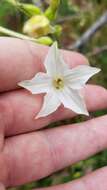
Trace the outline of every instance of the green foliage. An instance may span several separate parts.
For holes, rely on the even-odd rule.
[[[18,6],[19,10],[23,12],[30,17],[36,15],[41,14],[41,10],[37,7],[31,4],[22,3],[18,3]]]
[[[28,3],[23,3],[17,0],[4,0],[8,3],[9,3],[10,6],[12,6],[20,11],[25,14],[29,17],[36,15],[41,14],[41,10],[35,5]]]
[[[26,22],[22,22],[25,20],[22,20],[21,25],[19,23],[18,26],[21,26],[21,31],[27,35],[35,39],[35,40],[33,39],[33,41],[47,45],[51,45],[53,41],[53,39],[51,38],[57,39],[61,33],[61,26],[57,24],[58,25],[53,24],[55,23],[50,21],[55,21],[57,12],[59,6],[60,0],[51,0],[51,1],[48,7],[45,11],[41,10],[41,8],[37,7],[37,6],[30,3],[24,3],[18,0],[4,0],[4,1],[8,8],[9,7],[15,11],[17,10],[19,13],[20,15],[20,12],[24,13],[23,15],[24,19],[28,19],[27,20]],[[6,35],[12,36],[12,32],[12,31],[7,30],[6,28],[0,27],[0,33],[3,33],[4,31],[4,35],[8,34]],[[18,36],[18,33],[20,29],[19,27],[17,33],[14,32],[13,34],[14,34],[13,36],[16,37],[23,39],[28,38],[20,34]],[[3,11],[4,15],[6,15],[6,12]],[[0,25],[3,25],[2,21],[1,23],[0,21]],[[32,39],[30,38],[28,39],[32,41]],[[10,15],[9,16],[10,18]]]
[[[45,11],[45,15],[49,18],[49,20],[53,21],[51,20],[55,20],[57,12],[60,2],[60,0],[51,0],[49,8]]]
[[[8,18],[8,16],[15,14],[15,10],[13,10],[12,6],[5,1],[3,0],[1,0],[0,3],[0,25],[6,25],[6,21]]]
[[[77,6],[69,3],[69,1],[65,0],[61,0],[60,3],[59,12],[61,15],[62,16],[73,15],[77,13],[78,11],[78,10]]]

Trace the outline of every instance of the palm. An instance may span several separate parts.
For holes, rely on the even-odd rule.
[[[48,49],[40,46],[36,46],[28,42],[7,38],[0,38],[0,90],[1,94],[0,99],[0,147],[1,151],[0,156],[0,181],[5,187],[18,185],[42,178],[56,171],[85,158],[107,147],[107,116],[105,116],[82,123],[65,126],[58,128],[44,130],[43,128],[47,125],[55,121],[69,117],[73,117],[74,113],[62,107],[52,115],[38,120],[34,120],[35,115],[40,109],[42,101],[42,97],[39,95],[34,96],[25,90],[21,90],[19,89],[15,90],[18,82],[25,79],[30,79],[35,73],[35,69],[37,72],[43,69],[42,62]],[[107,186],[106,178],[107,176],[107,169],[104,168],[79,180],[60,186],[48,188],[51,190],[62,190],[60,189],[68,190],[72,188],[72,190],[84,189],[89,190],[89,189],[106,190]],[[107,91],[101,87],[91,85],[87,85],[84,91],[87,104],[88,110],[93,111],[99,109],[107,108]],[[86,59],[79,54],[75,53],[64,52],[65,58],[69,65],[72,66],[79,64],[86,64]],[[72,65],[71,64],[71,60],[73,60]],[[99,94],[99,98],[95,98],[98,96]]]

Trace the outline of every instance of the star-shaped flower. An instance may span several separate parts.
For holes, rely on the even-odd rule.
[[[81,65],[74,68],[70,69],[61,56],[57,47],[57,43],[55,42],[50,48],[47,56],[45,60],[44,64],[46,71],[46,73],[41,72],[36,74],[31,80],[26,80],[19,83],[18,85],[28,90],[33,94],[35,94],[46,93],[42,107],[40,111],[36,117],[37,118],[46,116],[52,113],[57,110],[58,107],[63,103],[64,107],[70,109],[76,113],[80,114],[89,115],[89,114],[87,110],[85,102],[80,90],[84,87],[89,78],[100,71],[100,69],[86,65]]]

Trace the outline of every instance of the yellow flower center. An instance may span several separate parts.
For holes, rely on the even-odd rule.
[[[58,90],[63,88],[64,86],[64,80],[62,78],[58,78],[54,80],[53,79],[53,84],[56,89]]]

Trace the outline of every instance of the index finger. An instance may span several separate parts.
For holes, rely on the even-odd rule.
[[[44,69],[43,62],[47,53],[48,49],[48,47],[41,45],[35,44],[31,42],[23,40],[13,38],[1,37],[0,40],[0,92],[11,90],[15,89],[17,87],[17,83],[20,81],[32,78],[37,72],[45,70]],[[84,64],[88,63],[87,59],[83,56],[80,54],[75,52],[63,51],[64,57],[65,60],[70,67],[73,67],[77,65]]]

